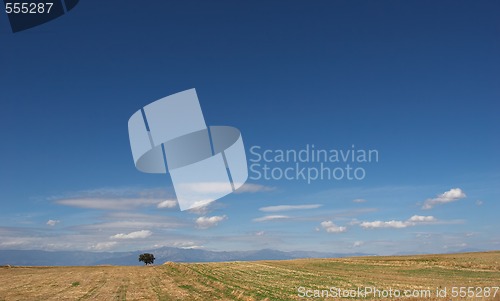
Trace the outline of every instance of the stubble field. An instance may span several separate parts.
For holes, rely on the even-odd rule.
[[[190,264],[170,263],[148,267],[128,266],[62,267],[0,267],[0,300],[343,300],[500,300],[500,289],[494,297],[495,287],[500,287],[500,251],[495,252],[389,257],[365,257],[334,259],[312,259],[281,261],[238,262]],[[339,289],[345,294],[360,290],[378,290],[378,295],[358,295],[354,298],[334,298]],[[397,290],[401,293],[421,294],[417,297],[395,296]],[[436,289],[442,292],[446,289],[446,298],[437,298]],[[323,293],[323,297],[307,298],[305,294],[312,296]],[[493,287],[486,298],[487,287]],[[393,296],[384,296],[392,290]],[[452,296],[453,290],[457,293],[457,297]]]

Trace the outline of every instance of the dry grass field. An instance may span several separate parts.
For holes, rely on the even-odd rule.
[[[383,300],[500,300],[500,290],[493,298],[494,288],[488,298],[478,296],[486,294],[485,287],[500,287],[500,251],[494,252],[392,257],[366,257],[335,259],[311,259],[284,261],[235,262],[219,263],[188,264],[168,263],[151,267],[102,266],[86,267],[0,267],[0,300],[342,300],[331,295],[317,298],[301,297],[300,287],[304,295],[307,289],[309,294],[320,293],[333,287],[345,290],[361,288],[376,288],[382,293],[391,289],[412,292],[430,289],[432,296],[389,298],[368,296],[346,299]],[[452,287],[458,287],[473,288],[474,297],[452,298]],[[447,289],[447,298],[436,298],[436,288]]]

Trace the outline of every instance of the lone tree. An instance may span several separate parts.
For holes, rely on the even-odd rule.
[[[155,258],[153,254],[148,253],[144,253],[139,255],[139,261],[145,263],[145,265],[149,265],[154,263]]]

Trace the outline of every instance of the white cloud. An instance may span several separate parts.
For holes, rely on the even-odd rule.
[[[463,248],[468,246],[467,243],[463,242],[459,243],[457,243],[449,245],[445,245],[444,244],[443,249],[452,249]]]
[[[282,205],[263,207],[258,210],[265,212],[277,212],[281,211],[300,210],[315,209],[320,207],[323,205],[319,204],[308,204],[304,205]]]
[[[257,184],[245,183],[245,184],[236,190],[235,193],[247,193],[266,192],[275,190],[275,187],[266,186]]]
[[[390,221],[379,221],[367,222],[363,222],[359,225],[363,228],[404,228],[408,226],[407,222],[392,220]]]
[[[186,211],[186,212],[199,215],[205,215],[211,212],[216,202],[209,202],[207,204],[191,208]]]
[[[121,233],[114,235],[109,238],[113,239],[143,239],[148,237],[152,235],[152,232],[148,230],[140,230],[142,231],[137,231],[126,234],[125,233]]]
[[[321,225],[326,232],[331,233],[341,233],[346,231],[347,229],[347,228],[342,226],[338,226],[331,221],[325,221],[321,222]]]
[[[351,219],[351,220],[348,224],[352,226],[354,225],[358,225],[362,222],[355,218],[353,219]]]
[[[448,203],[453,202],[466,197],[466,194],[459,188],[454,188],[441,194],[434,198],[426,200],[421,208],[426,210],[431,209],[435,206],[440,204],[444,204]]]
[[[198,217],[196,220],[197,227],[201,229],[206,229],[212,227],[217,226],[219,222],[220,222],[227,219],[227,216],[223,215],[221,216],[202,217]]]
[[[48,220],[46,224],[50,226],[54,226],[58,223],[60,223],[60,222],[59,220],[55,220],[49,219],[51,220]]]
[[[118,243],[116,242],[100,242],[96,244],[90,246],[89,249],[98,251],[107,250],[113,247]]]
[[[415,237],[418,238],[423,238],[428,239],[433,235],[430,233],[416,233]]]
[[[255,235],[258,236],[264,236],[265,235],[265,231],[258,231],[260,232],[256,232]]]
[[[414,223],[423,222],[435,222],[436,220],[436,218],[432,216],[424,216],[414,215],[407,221],[410,222],[416,222]]]
[[[198,246],[197,242],[191,241],[175,241],[168,245],[155,245],[154,248],[159,248],[167,246],[171,247],[175,247],[185,249],[199,249],[204,247],[199,245]]]
[[[217,194],[225,192],[232,190],[230,182],[198,182],[196,183],[184,183],[180,184],[181,187],[200,194]],[[276,188],[267,186],[255,184],[245,183],[234,192],[237,193],[251,193],[272,191]]]
[[[284,215],[267,215],[262,217],[253,219],[253,221],[258,222],[264,222],[268,221],[277,220],[289,219],[291,217]]]
[[[135,209],[139,207],[156,206],[160,203],[166,200],[172,199],[172,194],[163,188],[156,188],[142,189],[134,187],[124,187],[120,188],[105,188],[90,190],[79,191],[57,196],[52,196],[47,198],[57,204],[81,208],[112,210],[126,210]]]
[[[204,209],[199,209],[201,210],[205,210],[208,206],[216,200],[212,198],[210,199],[205,199],[199,200],[194,202],[191,206],[192,209],[199,208],[206,208]]]
[[[72,227],[72,230],[88,232],[89,231],[108,231],[112,233],[127,233],[139,229],[172,229],[186,226],[189,226],[189,222],[171,216],[146,214],[127,212],[110,212],[101,217],[104,222],[98,222],[91,224],[81,225]]]
[[[364,243],[363,241],[356,241],[353,243],[353,247],[357,248],[355,247],[361,247]]]
[[[396,228],[396,229],[409,227],[411,226],[415,226],[419,224],[425,224],[437,222],[436,218],[432,216],[423,216],[415,215],[404,221],[393,220],[389,221],[380,221],[364,222],[360,223],[360,227],[367,229],[380,228]]]
[[[4,228],[0,227],[0,249],[36,250],[55,251],[80,251],[84,250],[95,251],[107,250],[114,251],[145,250],[155,249],[154,245],[167,246],[171,246],[177,242],[187,242],[182,245],[174,245],[178,247],[185,247],[202,246],[207,242],[207,237],[201,237],[184,232],[171,231],[170,229],[160,229],[156,228],[150,229],[154,234],[145,239],[115,239],[110,237],[118,233],[128,233],[147,228],[135,228],[131,230],[125,229],[111,229],[99,228],[87,229],[85,224],[77,226],[68,226],[61,230],[48,227],[38,228],[17,227],[9,228]],[[54,231],[59,231],[56,236]],[[186,225],[192,226],[192,222]],[[131,212],[125,212],[127,215]]]
[[[24,247],[32,245],[32,238],[22,237],[2,237],[2,241],[0,241],[0,249],[4,249],[4,248],[8,249],[15,248]]]
[[[96,230],[100,231],[107,230],[117,230],[121,231],[126,230],[131,230],[139,228],[164,228],[166,229],[179,227],[179,224],[166,222],[165,223],[159,222],[136,221],[130,220],[132,221],[116,221],[100,223],[84,225],[76,227],[73,229],[92,230]]]
[[[193,183],[183,183],[179,184],[179,187],[184,190],[188,190],[198,194],[217,194],[226,192],[232,190],[231,185],[229,182],[197,182]]]
[[[355,199],[351,202],[358,203],[363,203],[368,202],[364,199]]]
[[[93,209],[118,210],[127,210],[136,208],[142,206],[148,206],[157,204],[163,201],[161,199],[145,198],[72,198],[68,199],[61,199],[56,201],[57,204],[76,207],[80,208]]]
[[[166,208],[173,208],[177,207],[177,201],[175,200],[166,200],[159,203],[158,202],[157,208],[161,208],[159,209]]]
[[[194,192],[198,194],[204,194],[208,195],[213,194],[218,194],[230,191],[232,191],[231,184],[228,182],[198,182],[196,183],[182,183],[178,185],[183,189],[188,190]],[[261,192],[272,191],[276,188],[267,186],[255,184],[245,183],[234,192],[237,193],[252,193]]]
[[[205,247],[201,245],[199,246],[197,245],[193,245],[191,246],[179,247],[182,249],[202,249]]]
[[[479,200],[476,200],[475,204],[477,205],[475,206],[482,206],[483,205],[483,201]]]

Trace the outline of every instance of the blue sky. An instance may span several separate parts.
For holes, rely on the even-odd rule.
[[[500,249],[499,222],[500,170],[499,149],[500,49],[500,6],[499,2],[433,1],[376,2],[360,1],[249,1],[244,3],[231,1],[150,1],[140,4],[108,1],[100,4],[83,1],[68,14],[36,28],[12,35],[5,14],[0,14],[0,100],[2,105],[0,163],[0,249],[89,250],[121,251],[170,246],[216,250],[243,250],[264,248],[386,254]],[[144,174],[135,169],[128,140],[127,121],[134,112],[158,98],[195,87],[208,125],[232,125],[241,131],[249,159],[252,145],[271,150],[301,150],[308,144],[326,150],[377,149],[379,161],[361,165],[367,171],[364,180],[249,180],[244,191],[224,197],[202,211],[181,213],[177,208],[168,208],[176,198],[169,175]],[[269,163],[274,167],[288,167],[280,163]]]

